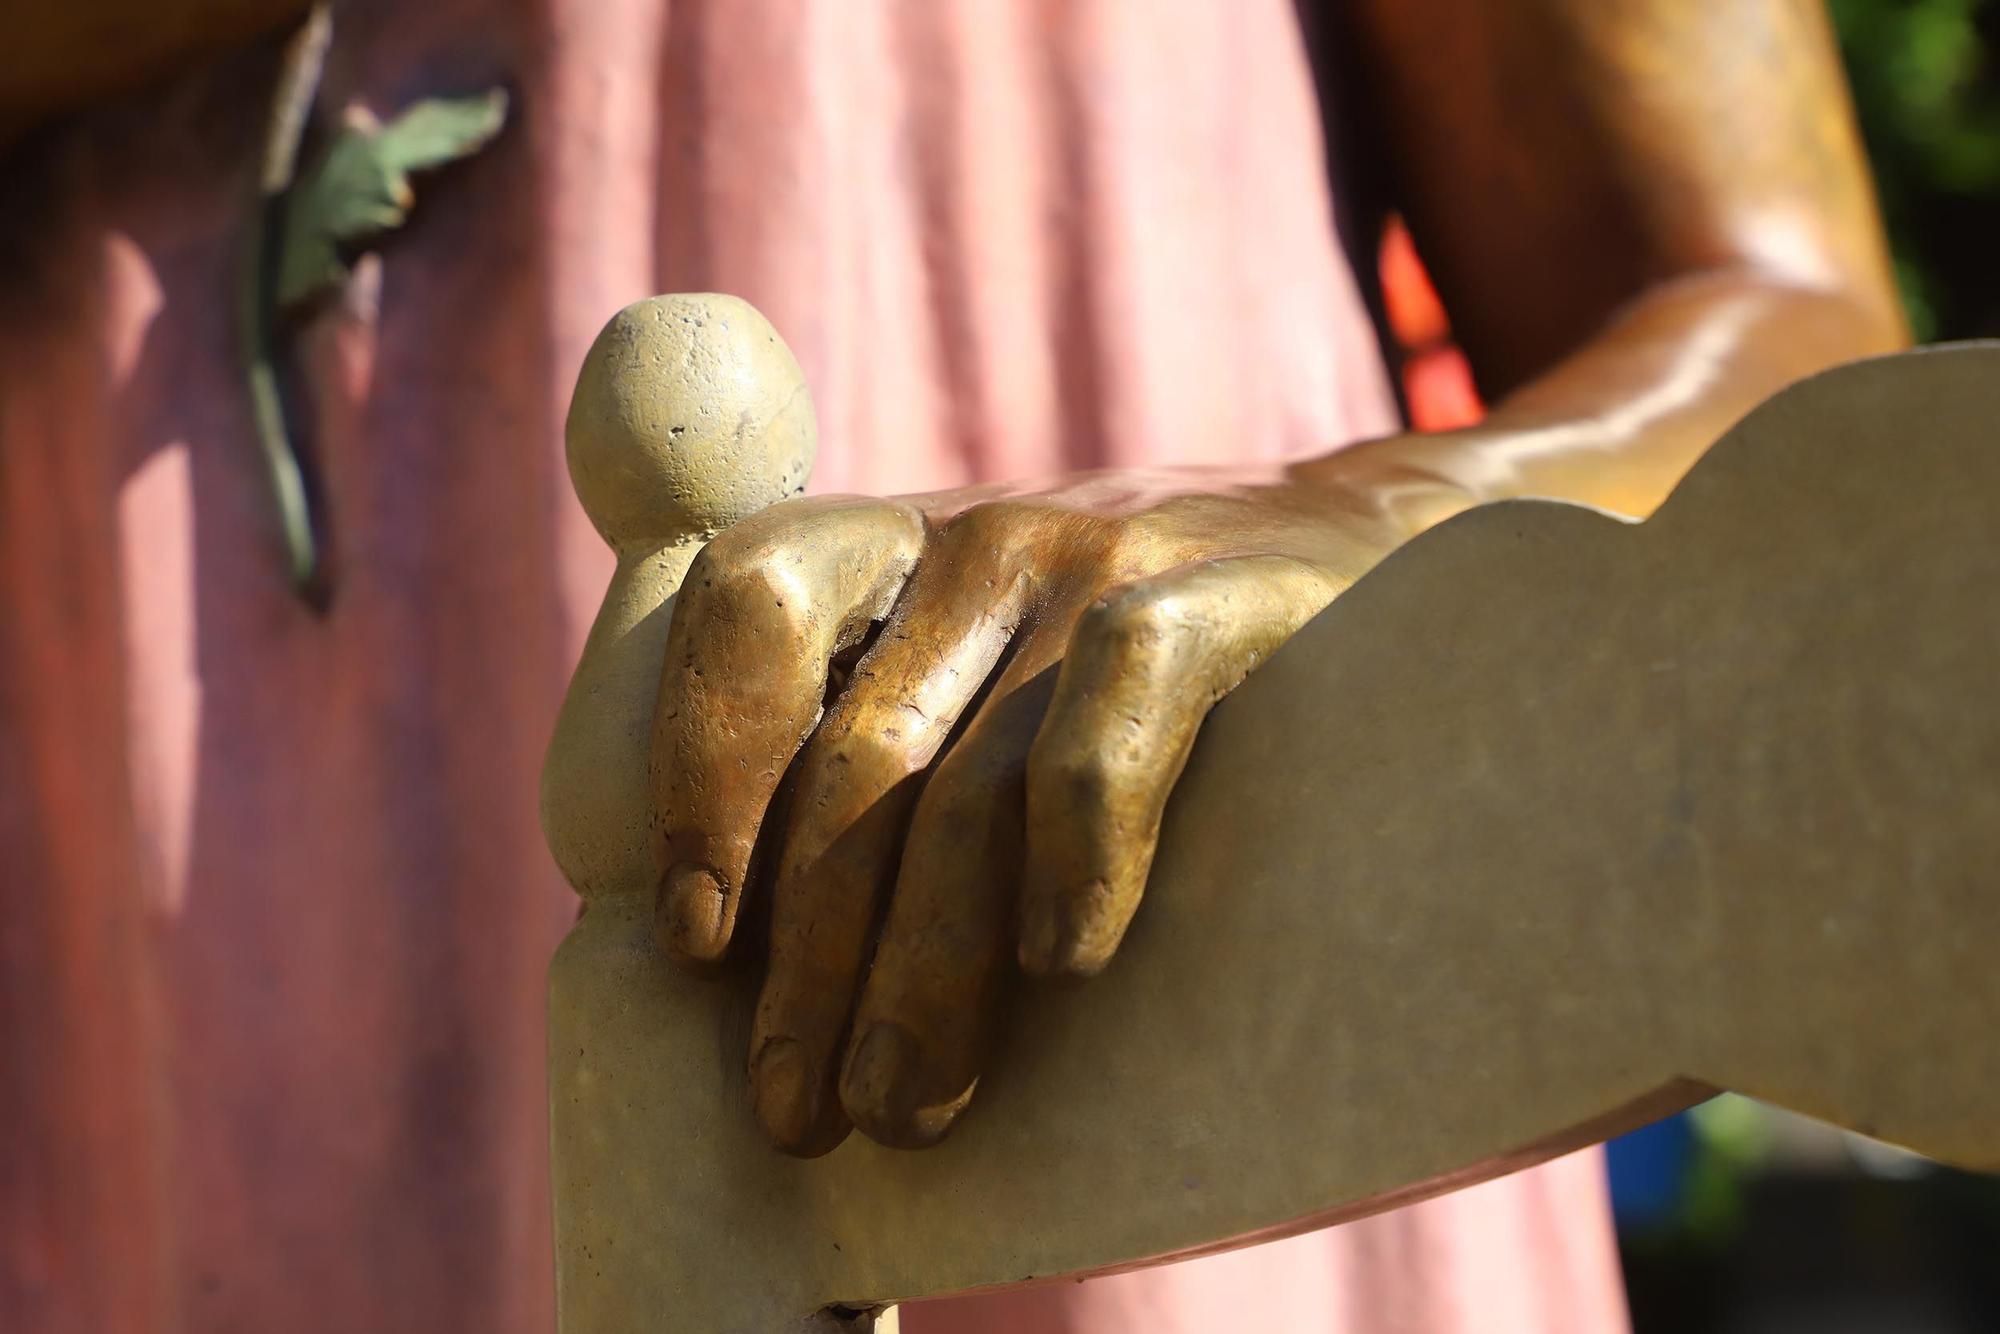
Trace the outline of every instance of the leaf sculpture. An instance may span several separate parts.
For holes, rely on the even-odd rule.
[[[474,154],[497,134],[505,119],[508,98],[501,88],[465,98],[420,100],[385,126],[362,113],[347,123],[308,174],[293,179],[295,155],[314,98],[331,30],[330,9],[321,3],[294,37],[274,103],[263,172],[252,216],[253,245],[248,248],[238,299],[239,343],[257,438],[269,470],[293,587],[317,606],[323,596],[320,554],[300,461],[287,428],[278,371],[282,313],[297,311],[347,279],[353,260],[368,242],[403,225],[415,201],[410,175]]]
[[[346,280],[353,260],[367,242],[404,224],[415,201],[410,176],[475,154],[499,132],[507,111],[507,93],[498,87],[476,96],[418,101],[384,126],[369,120],[352,122],[343,128],[312,170],[295,185],[286,208],[275,303],[281,309],[293,309]]]

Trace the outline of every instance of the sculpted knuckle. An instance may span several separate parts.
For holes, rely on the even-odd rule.
[[[713,587],[718,571],[729,568],[731,562],[727,554],[719,549],[723,539],[719,538],[704,545],[691,563],[682,586],[689,594]],[[683,601],[690,600],[684,596]]]
[[[786,558],[782,546],[770,541],[726,543],[721,537],[704,548],[691,567],[686,585],[706,602],[726,609],[781,600],[786,580],[782,568]]]
[[[815,588],[823,582],[827,542],[838,544],[839,533],[825,533],[813,525],[810,514],[800,510],[778,522],[746,524],[724,532],[704,547],[692,563],[682,589],[714,614],[767,616],[779,612],[787,622],[808,613]]]
[[[976,504],[953,518],[945,525],[944,538],[958,548],[965,558],[1007,563],[1031,556],[1037,546],[1054,532],[1061,517],[1045,506],[1029,500],[1001,499]]]
[[[773,536],[768,525],[747,521],[723,531],[707,542],[698,553],[690,570],[690,581],[698,575],[712,577],[755,562],[771,550]]]
[[[845,527],[838,497],[812,497],[787,500],[770,506],[719,532],[703,547],[694,564],[694,571],[706,568],[714,572],[767,565],[794,558],[816,540],[823,540],[830,530],[836,533]]]
[[[1108,591],[1087,609],[1079,621],[1078,638],[1096,650],[1121,660],[1145,660],[1165,650],[1181,619],[1173,596],[1147,584],[1135,584]]]
[[[1177,529],[1157,512],[1145,511],[1104,522],[1101,531],[1108,559],[1118,567],[1141,569],[1158,569],[1164,559],[1170,562],[1183,544],[1175,540]]]
[[[1063,809],[1089,811],[1101,808],[1108,804],[1121,785],[1121,768],[1105,748],[1095,745],[1085,747],[1072,744],[1061,744],[1042,751],[1035,758],[1031,780],[1041,798],[1051,799]]]
[[[945,538],[970,552],[994,549],[1009,542],[1013,531],[1020,521],[1019,513],[1003,502],[984,502],[970,507],[947,522],[944,529]]]

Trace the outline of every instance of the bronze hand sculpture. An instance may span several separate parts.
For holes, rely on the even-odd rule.
[[[783,1159],[752,1124],[741,1052],[756,1017],[747,968],[708,978],[657,956],[650,855],[621,813],[646,808],[641,739],[662,654],[657,606],[681,568],[664,561],[641,592],[622,573],[577,674],[551,754],[551,772],[596,773],[588,801],[550,784],[550,836],[591,904],[551,968],[550,1094],[561,1327],[567,1331],[836,1329],[883,1302],[1114,1270],[1342,1221],[1521,1168],[1731,1087],[1974,1168],[1996,1163],[1992,872],[2000,834],[1991,614],[2000,350],[1970,346],[1861,362],[1783,392],[1734,429],[1644,524],[1542,500],[1480,506],[1399,549],[1304,628],[1215,712],[1163,823],[1149,898],[1114,966],[1086,990],[1027,987],[1012,1006],[995,1075],[963,1129],[929,1153],[897,1153],[857,1136],[813,1163]],[[739,463],[774,496],[807,442],[796,417],[753,410],[796,397],[786,360],[769,356],[743,432],[673,435],[704,394],[682,395],[687,340],[656,341],[660,312],[702,308],[727,316],[720,355],[766,346],[754,314],[721,298],[664,298],[619,318],[593,351],[584,398],[600,399],[610,361],[636,382],[613,399],[664,410],[572,413],[572,460],[651,478],[687,477],[693,458]],[[724,501],[675,499],[684,550]],[[580,491],[602,523],[609,497],[580,466]],[[1896,455],[1878,440],[1914,427]]]
[[[887,500],[817,498],[784,504],[726,533],[697,560],[668,638],[655,730],[662,947],[685,961],[714,961],[730,947],[745,894],[768,893],[772,927],[768,973],[749,1045],[756,1114],[773,1141],[796,1154],[824,1153],[854,1124],[886,1145],[933,1144],[971,1097],[1016,963],[1029,973],[1091,973],[1105,966],[1139,903],[1165,804],[1205,711],[1300,625],[1406,538],[1474,503],[1543,494],[1643,516],[1728,423],[1783,384],[1832,362],[1893,347],[1902,339],[1863,168],[1822,18],[1809,0],[1745,0],[1723,5],[1378,0],[1353,7],[1354,40],[1370,65],[1404,203],[1496,409],[1478,429],[1377,440],[1269,475],[1117,473]]]
[[[685,959],[716,960],[731,940],[758,830],[787,767],[795,776],[771,883],[771,964],[751,1043],[758,1116],[778,1142],[803,1153],[832,1148],[852,1116],[878,1140],[916,1145],[938,1137],[969,1090],[1015,956],[1033,971],[1095,971],[1108,959],[1142,891],[1163,806],[1206,708],[1405,534],[1393,514],[1364,492],[1295,479],[1107,475],[1030,488],[876,501],[839,498],[781,504],[721,535],[698,557],[674,615],[656,720],[657,803],[666,816],[660,939]],[[829,663],[860,647],[843,687],[821,716]]]

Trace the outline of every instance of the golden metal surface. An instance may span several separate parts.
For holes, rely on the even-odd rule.
[[[759,1135],[743,1068],[757,977],[693,977],[659,957],[645,870],[605,878],[551,971],[551,1066],[560,1304],[566,1334],[653,1329],[764,1332],[832,1323],[823,1310],[1120,1267],[1357,1215],[1508,1170],[1633,1125],[1718,1087],[1736,1089],[1972,1167],[2000,1167],[1999,940],[2000,662],[2000,348],[1966,346],[1859,363],[1788,389],[1728,435],[1644,525],[1557,502],[1515,501],[1472,509],[1402,547],[1320,614],[1214,712],[1175,792],[1144,904],[1112,966],[1088,985],[1030,985],[1006,1020],[990,1073],[954,1135],[922,1154],[891,1151],[856,1137],[813,1162],[783,1157]],[[618,718],[631,739],[652,698],[644,661],[634,661],[570,718]],[[628,768],[601,779],[641,790],[645,775]]]

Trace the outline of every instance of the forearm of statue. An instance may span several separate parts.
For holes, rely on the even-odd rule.
[[[1738,269],[1666,282],[1631,302],[1604,331],[1546,373],[1501,400],[1478,426],[1426,435],[1401,435],[1363,443],[1299,467],[1299,475],[1327,483],[1364,488],[1382,497],[1407,532],[1415,533],[1475,503],[1528,496],[1567,499],[1639,518],[1651,513],[1708,446],[1747,411],[1789,383],[1840,362],[1893,350],[1907,341],[1902,326],[1881,302],[1795,285]]]
[[[1635,515],[1648,513],[1709,444],[1751,407],[1790,382],[1838,362],[1890,350],[1906,341],[1861,147],[1821,0],[1622,0],[1343,0],[1338,8],[1388,144],[1395,193],[1494,411],[1478,429],[1376,443],[1336,456],[1316,475],[1393,488],[1404,520],[1419,528],[1469,503],[1529,494],[1576,500]]]

